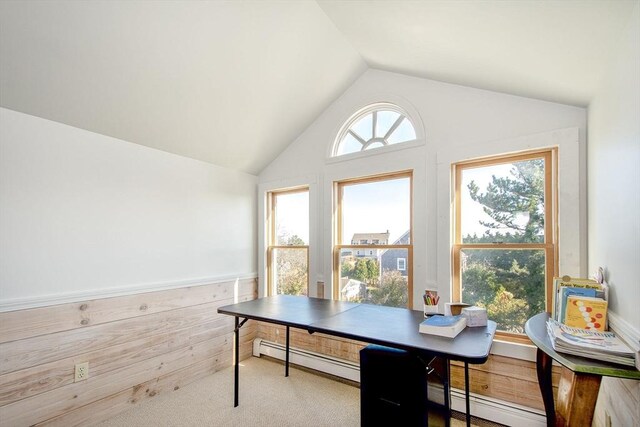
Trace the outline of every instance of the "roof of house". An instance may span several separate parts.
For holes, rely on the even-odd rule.
[[[366,240],[367,242],[371,242],[374,240],[388,242],[390,234],[388,231],[383,233],[354,233],[354,234],[351,240],[353,242],[358,242],[362,240]]]

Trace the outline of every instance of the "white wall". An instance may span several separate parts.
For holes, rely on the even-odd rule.
[[[221,278],[252,275],[256,273],[256,176],[175,155],[6,109],[0,109],[0,305],[37,303],[42,300],[71,298],[75,295],[103,294],[159,286],[170,286]]]
[[[610,297],[610,308],[633,327],[636,335],[640,335],[640,236],[640,5],[636,5],[629,27],[617,50],[612,56],[611,64],[598,92],[589,106],[588,185],[589,198],[588,209],[589,227],[589,270],[594,271],[599,266],[603,267],[611,288]]]
[[[520,138],[560,129],[574,128],[560,133],[570,139],[564,141],[559,154],[569,167],[561,179],[561,196],[573,207],[572,214],[563,216],[565,229],[570,231],[561,249],[567,256],[560,259],[560,267],[563,274],[586,275],[586,222],[583,214],[586,210],[586,191],[584,179],[586,118],[585,109],[374,70],[368,70],[259,176],[259,207],[263,205],[264,191],[313,181],[309,202],[318,209],[312,209],[310,246],[311,292],[315,295],[315,280],[325,280],[325,296],[331,296],[332,182],[339,179],[407,169],[414,169],[414,307],[419,308],[419,294],[427,287],[436,286],[447,298],[450,287],[448,232],[449,228],[448,208],[449,180],[438,173],[445,161],[450,163],[475,156],[495,154],[496,147],[504,153],[538,147],[527,141],[550,141],[555,145],[559,144],[551,133],[536,139]],[[339,162],[327,161],[328,151],[341,125],[359,108],[376,101],[388,101],[402,106],[422,130],[418,134],[420,141],[407,149]],[[264,213],[259,211],[259,247],[258,268],[260,275],[264,270]]]

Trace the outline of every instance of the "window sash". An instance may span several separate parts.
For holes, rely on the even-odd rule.
[[[340,277],[340,254],[342,249],[368,247],[364,245],[358,245],[340,244],[343,240],[343,226],[342,222],[343,216],[342,204],[343,188],[346,186],[404,178],[409,178],[409,244],[405,245],[382,245],[378,244],[374,245],[376,250],[385,249],[403,248],[408,250],[406,269],[408,285],[408,299],[407,304],[408,308],[413,308],[413,194],[413,171],[410,170],[391,173],[343,180],[338,182],[334,182],[334,203],[337,208],[334,219],[335,223],[334,242],[338,242],[333,247],[333,288],[332,297],[336,300],[340,299],[339,289]]]
[[[490,158],[460,162],[452,165],[454,180],[454,242],[452,246],[452,301],[460,302],[462,298],[461,252],[466,249],[518,250],[519,249],[540,249],[545,251],[545,306],[547,311],[551,312],[552,299],[553,277],[558,275],[557,267],[558,263],[557,238],[558,234],[557,223],[557,149],[553,148],[512,155],[496,156]],[[536,159],[544,159],[544,220],[544,243],[511,243],[501,242],[483,244],[462,242],[462,214],[461,208],[462,194],[461,187],[463,170],[470,168],[476,168]],[[528,342],[527,338],[520,334],[498,331],[497,335],[507,338],[512,341]]]
[[[306,192],[308,193],[310,189],[306,186],[272,191],[267,193],[267,223],[268,227],[267,240],[268,244],[267,248],[266,259],[267,296],[271,296],[277,293],[275,278],[275,269],[273,265],[273,252],[278,249],[306,249],[307,281],[307,295],[309,295],[309,283],[310,279],[309,268],[309,245],[277,245],[276,224],[276,219],[277,197],[279,196]]]

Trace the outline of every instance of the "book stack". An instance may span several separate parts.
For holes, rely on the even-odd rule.
[[[630,366],[635,366],[635,353],[621,340],[612,332],[603,332],[572,327],[563,324],[553,319],[547,320],[547,331],[553,348],[558,352],[584,357]]]
[[[568,322],[567,315],[568,307],[572,312],[572,316],[569,325],[584,328],[589,323],[593,323],[589,328],[603,331],[607,329],[606,324],[606,288],[600,283],[594,280],[588,279],[578,279],[567,276],[560,278],[554,278],[554,290],[552,306],[553,313],[552,317],[562,323]],[[586,321],[586,313],[591,313],[596,305],[600,311],[600,316],[596,319],[589,318],[590,322],[583,322],[583,317]],[[572,298],[572,306],[568,306],[569,298]],[[592,327],[597,323],[600,327]],[[576,310],[582,312],[577,314]],[[583,298],[581,301],[577,298]]]
[[[467,318],[461,315],[455,316],[431,316],[419,324],[419,333],[428,334],[452,338],[458,335],[466,326]]]

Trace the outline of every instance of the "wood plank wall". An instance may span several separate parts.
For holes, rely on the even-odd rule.
[[[538,384],[535,363],[501,356],[492,355],[484,365],[469,365],[469,373],[471,392],[533,408],[543,410],[544,408]],[[292,328],[290,332],[291,346],[297,348],[315,352],[359,363],[359,351],[364,347],[366,343],[316,333],[312,335],[305,331]],[[258,322],[257,337],[270,341],[284,344],[286,328],[263,322]],[[451,375],[452,387],[464,390],[464,368],[462,363],[452,362]],[[554,398],[556,397],[560,371],[559,367],[553,367]]]
[[[609,427],[640,426],[640,381],[634,380],[605,377],[602,380],[594,414],[594,417],[592,425],[596,427]]]
[[[238,302],[258,298],[255,278],[145,293],[0,313],[0,423],[9,427],[41,425],[66,426],[91,425],[114,416],[141,401],[175,389],[232,364],[233,317],[217,314],[217,307],[233,303],[236,290]],[[249,322],[241,330],[241,359],[250,358],[256,331],[255,323]],[[89,362],[89,379],[74,383],[75,363]],[[232,405],[232,389],[228,400]]]

